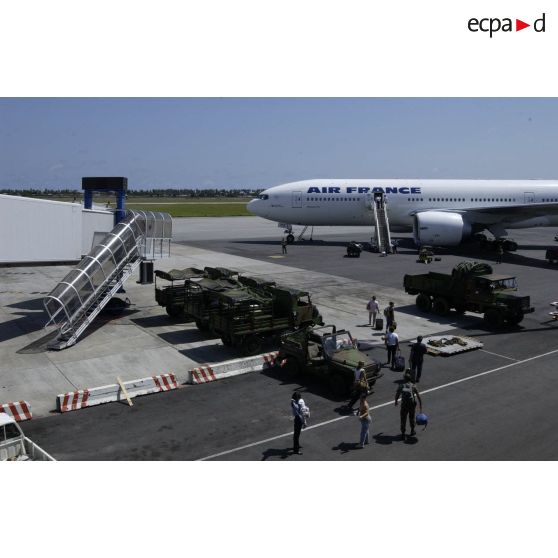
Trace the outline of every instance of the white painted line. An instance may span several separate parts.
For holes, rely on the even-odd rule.
[[[518,362],[518,359],[517,359],[503,355],[485,350],[483,349],[478,349],[482,352],[503,358],[514,361]]]
[[[443,389],[464,382],[468,381],[518,365],[558,353],[558,349],[538,355],[506,365],[483,372],[479,373],[428,389],[420,392],[421,395]],[[225,455],[237,452],[282,438],[292,436],[294,432],[290,431],[289,432],[238,447],[198,459],[197,461],[203,461],[213,459]],[[310,426],[304,430],[307,431],[324,426],[349,418],[354,418],[354,415],[345,415]],[[394,405],[394,400],[389,401],[369,408],[372,411],[390,405]]]

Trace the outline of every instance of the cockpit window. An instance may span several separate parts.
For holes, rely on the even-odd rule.
[[[262,200],[267,200],[269,199],[269,195],[267,194],[261,194],[257,197]]]

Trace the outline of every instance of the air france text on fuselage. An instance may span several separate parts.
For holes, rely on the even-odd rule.
[[[349,194],[375,193],[394,194],[398,193],[403,194],[421,194],[421,187],[384,187],[386,188],[378,187],[345,187],[344,189],[340,187],[323,187],[310,187],[307,191],[308,194],[336,194],[344,193]]]

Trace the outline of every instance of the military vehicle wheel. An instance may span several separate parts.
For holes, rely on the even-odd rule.
[[[222,335],[221,338],[223,345],[228,346],[233,346],[233,342],[229,335]]]
[[[169,317],[174,318],[184,317],[183,316],[183,310],[181,306],[177,305],[167,305],[166,307],[166,311]]]
[[[202,320],[198,319],[196,319],[195,322],[196,326],[198,329],[198,330],[203,332],[208,331],[209,328],[207,324],[205,324]]]
[[[435,299],[434,300],[432,304],[432,308],[434,312],[435,313],[439,315],[446,315],[449,311],[449,305],[446,299],[442,298],[443,297],[439,297]]]
[[[513,325],[517,325],[518,324],[523,320],[524,316],[523,312],[519,311],[507,316],[506,320],[509,324]]]
[[[493,329],[500,328],[503,324],[504,321],[502,313],[499,311],[494,309],[490,309],[485,312],[484,317],[485,322],[488,327]]]
[[[295,238],[293,234],[288,234],[286,238],[287,243],[290,244],[294,243]]]
[[[250,335],[245,337],[240,346],[240,350],[244,356],[251,356],[257,354],[261,349],[262,342],[260,338],[256,335]]]
[[[420,311],[424,312],[428,312],[431,311],[432,307],[432,302],[429,296],[424,294],[419,294],[416,299],[416,305]]]
[[[337,397],[344,397],[348,395],[347,385],[343,378],[335,374],[331,376],[329,383],[331,390],[332,394]]]

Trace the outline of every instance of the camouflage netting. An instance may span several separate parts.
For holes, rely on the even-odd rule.
[[[474,274],[475,275],[481,275],[492,274],[493,270],[491,266],[487,264],[479,262],[469,261],[464,261],[455,266],[452,272],[454,276]]]

